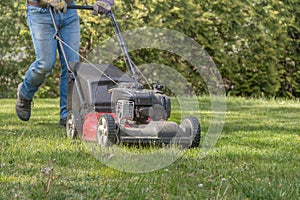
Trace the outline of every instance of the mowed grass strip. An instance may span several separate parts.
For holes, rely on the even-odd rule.
[[[58,127],[59,114],[58,107],[59,99],[36,99],[32,111],[32,117],[29,122],[23,122],[17,119],[14,109],[15,99],[1,99],[0,116],[0,199],[161,199],[300,199],[300,101],[251,99],[228,97],[226,117],[223,131],[215,147],[209,151],[207,156],[203,158],[201,148],[192,149],[185,152],[183,156],[167,167],[159,170],[148,173],[134,174],[122,172],[105,166],[90,154],[83,141],[77,140],[70,140],[65,137],[65,130]],[[211,117],[211,103],[209,97],[199,97],[200,119],[204,138],[208,129]],[[179,111],[175,104],[173,111],[172,120],[179,121]]]

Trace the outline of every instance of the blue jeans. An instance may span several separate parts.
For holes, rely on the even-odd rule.
[[[67,105],[68,81],[68,72],[65,60],[62,55],[62,51],[59,46],[58,41],[53,38],[55,31],[53,24],[51,20],[50,12],[47,8],[43,8],[32,6],[27,6],[27,15],[26,15],[28,26],[29,26],[36,55],[36,59],[30,66],[25,75],[20,92],[25,99],[31,100],[48,75],[51,74],[56,62],[56,51],[58,50],[60,58],[61,64],[60,87],[60,118],[64,119],[68,116]],[[69,9],[66,14],[55,12],[54,16],[59,30],[60,38],[73,48],[77,52],[79,52],[80,42],[80,25],[77,10]],[[68,62],[79,62],[79,56],[66,46],[64,46],[65,51]]]

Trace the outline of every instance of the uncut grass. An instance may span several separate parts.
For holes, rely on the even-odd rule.
[[[10,199],[14,198],[27,199],[39,199],[43,198],[56,199],[194,199],[246,199],[298,199],[300,190],[299,154],[300,135],[299,122],[300,104],[296,101],[283,101],[255,99],[227,98],[227,106],[226,121],[223,132],[216,145],[205,158],[201,158],[201,149],[188,150],[182,157],[168,167],[150,173],[134,174],[122,172],[107,167],[92,156],[82,141],[78,140],[73,141],[66,138],[64,130],[58,127],[58,99],[37,99],[33,108],[31,121],[27,122],[21,122],[15,117],[14,108],[15,100],[1,100],[0,117],[1,166],[0,181],[0,199]],[[199,101],[202,130],[205,136],[211,118],[210,109],[210,102],[208,97],[200,97]],[[49,189],[46,185],[47,176],[43,176],[44,168],[54,169]],[[176,109],[171,119],[177,120]]]

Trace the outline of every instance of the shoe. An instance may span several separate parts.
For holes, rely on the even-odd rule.
[[[15,106],[16,113],[19,119],[23,120],[24,121],[28,121],[30,119],[31,113],[31,104],[32,100],[28,100],[24,98],[20,92],[22,85],[22,83],[20,83],[17,90],[17,95],[16,108]]]
[[[62,119],[62,117],[59,121],[59,126],[64,127],[66,127],[66,124],[67,118]]]

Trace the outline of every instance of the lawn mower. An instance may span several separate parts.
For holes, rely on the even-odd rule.
[[[132,61],[127,49],[118,24],[112,11],[108,11],[107,15],[111,20],[115,28],[121,50],[125,59],[127,73],[110,64],[93,64],[84,62],[72,63],[68,64],[69,75],[68,98],[68,109],[69,113],[66,125],[66,133],[68,137],[73,138],[79,137],[86,141],[95,142],[104,147],[119,144],[177,144],[186,147],[197,147],[200,143],[200,124],[198,118],[191,116],[187,117],[178,125],[176,122],[168,121],[171,114],[171,101],[169,97],[163,93],[163,86],[158,84],[152,87],[148,88],[141,84],[137,76],[137,68]],[[92,10],[93,6],[80,6],[75,5],[67,7],[70,9],[81,9]],[[59,37],[59,33],[55,35],[64,53],[64,49],[63,41]],[[53,21],[55,27],[55,21]],[[66,64],[67,60],[65,56]]]

